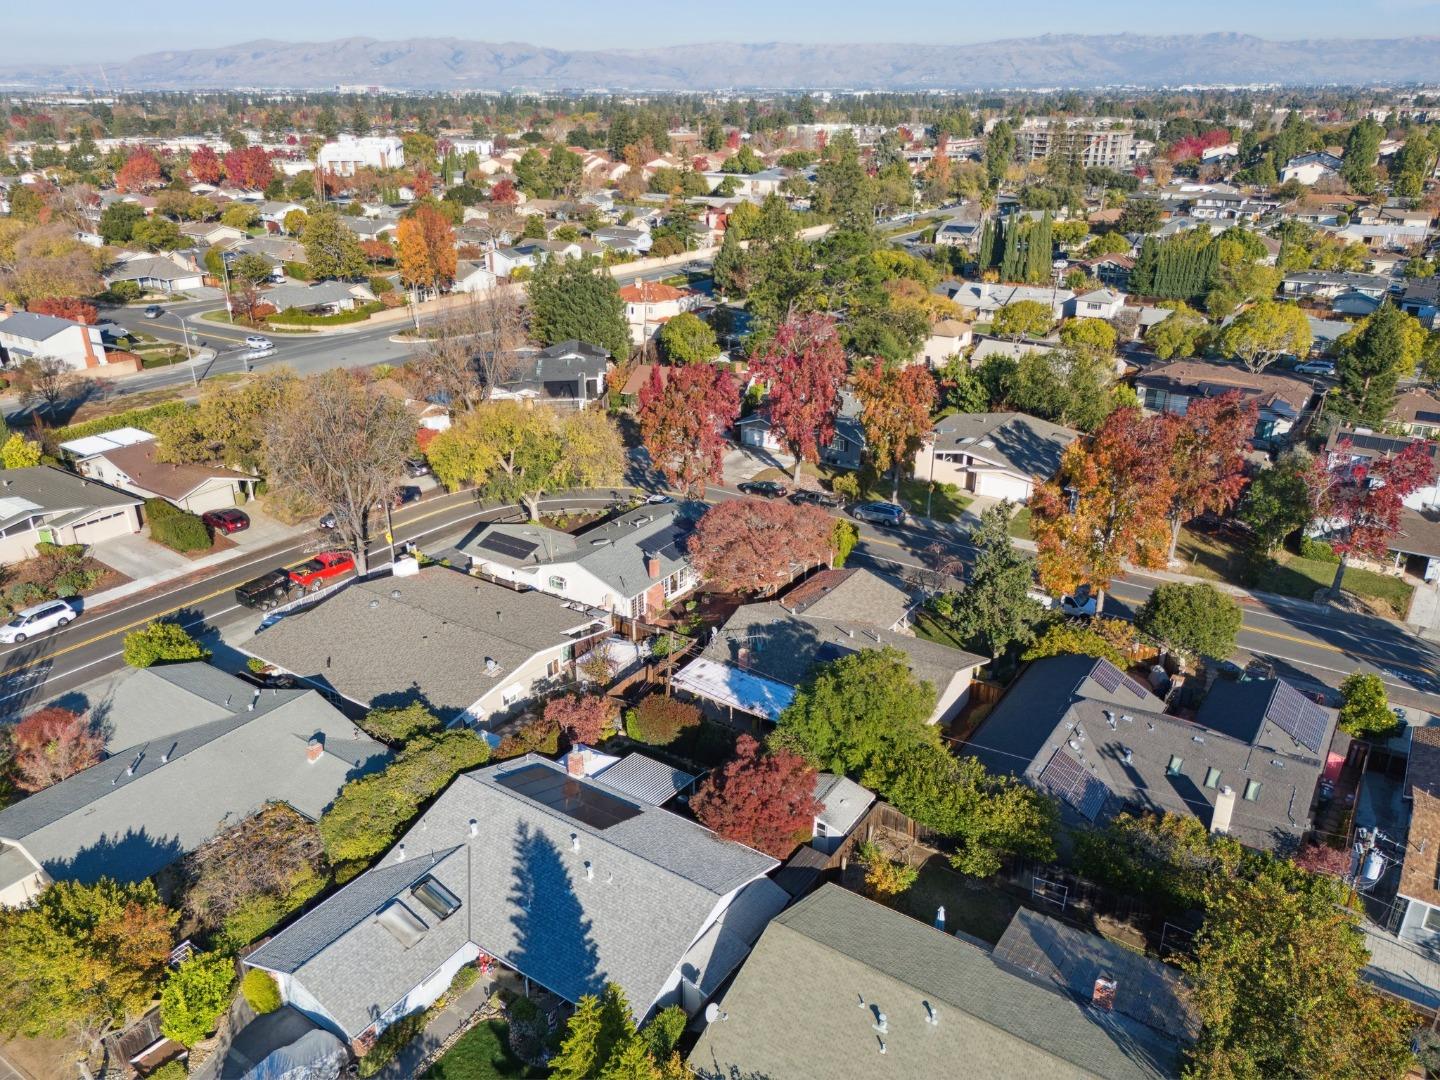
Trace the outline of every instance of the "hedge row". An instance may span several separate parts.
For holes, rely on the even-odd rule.
[[[314,315],[298,309],[290,308],[268,318],[269,323],[277,325],[320,326],[342,325],[366,320],[373,314],[384,309],[385,305],[379,301],[362,305],[352,310],[324,315]]]
[[[150,526],[151,539],[184,553],[208,549],[212,543],[209,531],[199,516],[183,511],[162,498],[152,498],[145,501],[145,513]]]
[[[53,434],[58,443],[107,433],[125,427],[136,427],[147,430],[154,421],[183,414],[194,407],[185,401],[171,401],[144,408],[134,409],[56,429]]]

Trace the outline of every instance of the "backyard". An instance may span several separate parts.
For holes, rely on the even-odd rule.
[[[422,1075],[425,1080],[491,1080],[495,1078],[540,1078],[548,1075],[548,1070],[527,1065],[512,1053],[508,1044],[508,1025],[502,1020],[490,1020],[479,1024],[466,1033],[437,1061]]]
[[[924,923],[934,925],[941,905],[945,908],[945,931],[952,933],[961,932],[993,944],[999,941],[1020,903],[993,885],[963,876],[951,869],[943,855],[933,853],[923,865],[914,884],[897,898],[894,907]],[[923,854],[925,849],[917,847],[916,852]]]

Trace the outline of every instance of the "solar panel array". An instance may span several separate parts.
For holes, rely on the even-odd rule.
[[[554,768],[537,763],[524,766],[496,777],[496,783],[562,814],[600,831],[641,814],[639,807]]]
[[[1266,714],[1266,719],[1313,752],[1319,753],[1328,727],[1328,720],[1323,710],[1284,680],[1278,680]]]
[[[476,546],[519,560],[527,559],[539,547],[537,543],[526,541],[504,533],[485,533]]]
[[[1110,793],[1108,787],[1101,781],[1088,773],[1077,760],[1064,750],[1059,748],[1039,775],[1041,784],[1069,803],[1088,820],[1094,821],[1103,808]]]
[[[1096,663],[1089,676],[1109,693],[1117,693],[1122,687],[1142,701],[1148,696],[1145,688],[1108,661],[1102,659]]]

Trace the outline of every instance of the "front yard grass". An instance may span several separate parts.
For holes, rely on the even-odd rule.
[[[499,1019],[479,1024],[466,1033],[437,1061],[422,1076],[424,1080],[495,1080],[499,1078],[542,1078],[548,1076],[550,1070],[529,1066],[512,1053],[508,1044],[508,1025]]]
[[[928,482],[922,479],[904,478],[899,485],[899,502],[915,517],[926,516],[927,502],[931,520],[947,523],[960,521],[965,510],[974,499],[956,485],[936,482],[933,495],[928,497]],[[805,463],[802,467],[802,475],[818,478],[826,488],[833,488],[834,479],[841,475],[853,476],[861,485],[858,502],[891,502],[892,488],[889,476],[874,477],[866,469],[859,472]],[[794,481],[791,471],[770,467],[757,472],[751,480],[775,480],[793,487]]]

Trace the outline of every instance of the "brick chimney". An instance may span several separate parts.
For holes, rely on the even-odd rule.
[[[661,563],[659,557],[655,555],[646,555],[646,566],[648,574],[651,580],[658,580],[661,576]]]
[[[314,763],[320,759],[324,753],[324,745],[322,740],[317,737],[313,737],[307,742],[306,752],[307,762]]]
[[[584,752],[578,749],[572,749],[568,754],[566,758],[566,765],[567,773],[571,776],[580,777],[584,775]]]
[[[1116,993],[1118,989],[1118,981],[1104,976],[1100,976],[1095,979],[1092,994],[1092,1004],[1097,1008],[1108,1010],[1113,1009]]]

